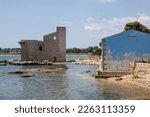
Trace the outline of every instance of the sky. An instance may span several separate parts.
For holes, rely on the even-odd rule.
[[[85,48],[91,46],[98,46],[100,41],[104,37],[106,37],[123,31],[126,23],[135,21],[139,21],[145,25],[150,28],[150,0],[0,0],[0,48],[16,48],[20,47],[18,43],[21,39],[42,40],[44,35],[50,33],[55,32],[57,26],[67,26],[67,48],[72,48],[76,47],[81,48]]]

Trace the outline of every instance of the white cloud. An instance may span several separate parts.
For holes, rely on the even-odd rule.
[[[108,3],[116,1],[114,0],[97,0],[100,2],[107,2]]]
[[[121,17],[123,18],[114,17],[110,19],[103,19],[99,20],[93,19],[93,21],[88,21],[88,19],[84,26],[84,29],[90,32],[90,35],[96,35],[96,37],[101,38],[106,37],[104,36],[109,36],[120,32],[124,30],[124,28],[125,24],[131,22],[135,21],[139,21],[140,22],[148,27],[150,27],[150,16],[147,16],[149,15],[139,13],[139,15],[136,19],[136,17]]]
[[[96,20],[92,17],[89,17],[88,16],[87,21],[93,21]]]
[[[150,27],[150,16],[147,15],[143,13],[139,13],[140,18],[139,16],[138,21],[141,21],[139,22],[143,23],[149,27]]]

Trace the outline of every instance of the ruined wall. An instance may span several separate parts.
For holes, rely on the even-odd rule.
[[[57,38],[56,40],[57,36],[56,37],[57,33],[53,33],[51,34],[45,35],[44,38],[44,50],[45,50],[44,54],[45,60],[54,61],[54,57],[57,55],[58,49],[57,50],[58,46],[58,42],[57,44],[58,40]]]
[[[144,63],[140,62],[142,63],[138,62],[134,62],[133,64],[132,62],[131,68],[133,69],[131,69],[133,77],[134,78],[145,78],[149,79],[150,77],[150,63]]]
[[[21,60],[25,61],[26,60],[31,61],[32,60],[36,60],[37,58],[37,56],[39,56],[37,51],[38,49],[38,41],[36,40],[23,40],[20,42],[21,48]]]
[[[58,55],[59,61],[66,61],[66,28],[64,27],[59,27],[61,28],[57,28],[57,32],[58,42],[59,46],[58,47]]]
[[[66,28],[64,27],[57,27],[57,32],[52,33],[44,36],[44,41],[30,40],[23,40],[19,42],[21,46],[22,51],[21,54],[21,60],[24,61],[35,61],[33,60],[40,61],[47,60],[53,62],[64,62],[66,59]]]
[[[55,33],[49,34],[44,36],[44,47],[45,51],[44,55],[47,60],[57,62],[57,61],[62,62],[66,61],[66,28],[64,27],[57,27],[57,32]]]

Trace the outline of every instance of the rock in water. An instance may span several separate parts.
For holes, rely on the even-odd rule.
[[[84,71],[84,73],[90,73],[92,71]]]
[[[22,71],[14,71],[12,72],[7,73],[9,74],[24,74],[26,72]]]
[[[32,77],[36,75],[34,74],[25,74],[20,77]]]
[[[123,78],[116,78],[115,81],[119,81],[123,80]]]
[[[0,66],[6,66],[6,63],[0,63]]]

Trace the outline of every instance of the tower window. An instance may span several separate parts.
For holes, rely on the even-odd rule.
[[[23,44],[21,45],[26,46],[26,43],[24,42],[21,43]]]
[[[39,51],[42,51],[43,49],[43,47],[41,46],[39,46]]]
[[[56,36],[55,37],[54,35],[53,40],[56,40]]]

